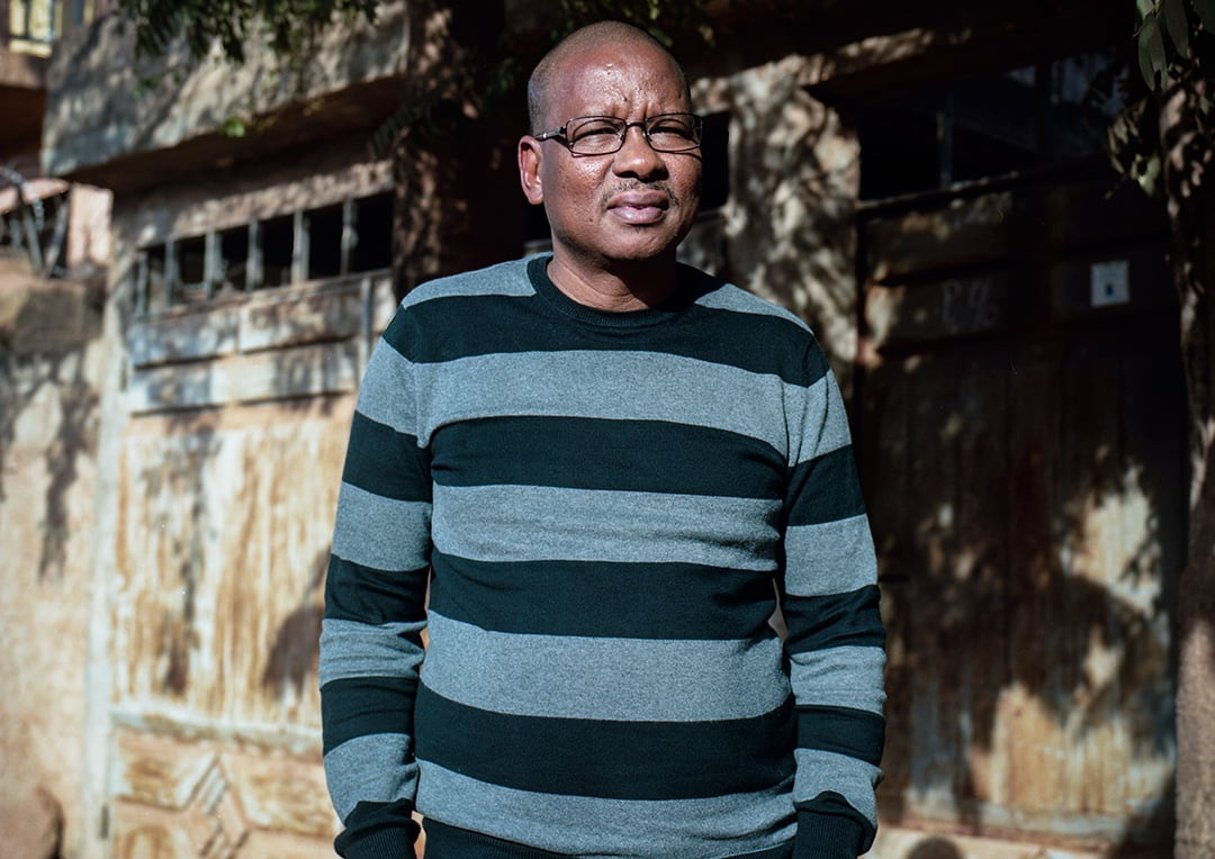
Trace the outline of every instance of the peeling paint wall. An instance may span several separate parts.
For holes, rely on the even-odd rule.
[[[121,381],[106,415],[114,437],[112,556],[107,574],[108,761],[92,779],[110,823],[101,855],[124,859],[146,856],[330,857],[337,825],[321,775],[316,660],[329,541],[355,390],[373,338],[396,309],[389,275],[379,271],[223,295],[212,301],[137,312],[131,294],[138,250],[152,243],[230,227],[388,190],[388,164],[367,160],[359,141],[350,139],[313,152],[312,159],[229,171],[214,182],[177,184],[116,198],[113,216],[114,260],[111,298],[122,355]]]

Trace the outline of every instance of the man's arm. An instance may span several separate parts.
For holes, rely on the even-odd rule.
[[[401,859],[412,856],[418,826],[411,820],[417,777],[413,738],[413,706],[423,654],[421,634],[426,622],[424,604],[430,553],[431,484],[428,452],[418,447],[412,367],[398,349],[404,335],[404,314],[399,312],[373,353],[360,390],[343,473],[325,595],[325,608],[320,650],[320,674],[325,772],[332,800],[346,830],[334,842],[339,854],[352,859]]]
[[[884,632],[878,606],[875,553],[859,485],[843,403],[835,380],[818,345],[813,343],[805,359],[810,385],[799,415],[791,415],[791,472],[786,501],[785,561],[781,604],[787,624],[791,682],[797,705],[798,733],[794,798],[799,820],[794,859],[854,857],[870,848],[876,831],[875,795],[884,738]]]

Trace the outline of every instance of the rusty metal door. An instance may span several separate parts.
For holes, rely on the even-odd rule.
[[[884,819],[912,828],[1123,850],[1116,855],[1168,855],[1174,744],[1171,622],[1175,583],[1183,561],[1186,502],[1185,421],[1176,305],[1165,258],[1165,224],[1157,211],[1131,188],[1110,195],[1111,182],[1100,176],[1059,176],[912,198],[865,210],[860,225],[864,295],[860,454],[880,560],[890,641],[887,777],[878,794]]]

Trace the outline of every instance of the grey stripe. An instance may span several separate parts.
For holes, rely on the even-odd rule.
[[[429,300],[455,296],[481,295],[528,296],[536,293],[527,275],[526,270],[529,257],[521,260],[512,260],[496,264],[485,269],[437,279],[420,285],[405,296],[402,306],[407,308]]]
[[[413,798],[417,789],[418,767],[412,759],[410,738],[402,734],[373,734],[354,738],[329,751],[324,757],[324,767],[331,799],[339,817],[345,821],[359,801],[389,802]]]
[[[723,429],[770,443],[784,458],[789,450],[784,400],[804,397],[807,389],[785,383],[776,375],[755,373],[725,365],[674,355],[644,351],[572,351],[504,353],[462,358],[437,364],[414,364],[424,416],[419,427],[422,444],[429,444],[429,437],[439,425],[464,419],[505,415],[546,415],[629,420],[658,420]]]
[[[345,560],[386,571],[418,569],[429,565],[431,503],[426,502],[404,501],[383,497],[344,482],[341,485],[332,552]]]
[[[416,435],[417,431],[416,405],[412,364],[385,340],[381,338],[373,351],[359,391],[357,410],[365,416],[400,432]]]
[[[684,562],[744,570],[774,570],[774,554],[778,536],[775,524],[781,503],[773,500],[508,485],[460,487],[434,485],[434,546],[444,553],[484,561],[569,560],[624,562]]]
[[[546,850],[592,859],[616,859],[620,857],[661,856],[665,859],[697,859],[731,856],[777,846],[794,837],[796,826],[788,782],[767,791],[691,800],[633,801],[527,792],[481,782],[422,760],[417,806],[420,813],[446,823]],[[662,844],[655,844],[655,833],[662,833]]]
[[[405,636],[419,632],[427,625],[424,621],[409,623],[366,624],[351,620],[323,619],[320,641],[319,685],[323,686],[331,680],[356,677],[416,677],[418,667],[422,661],[423,651]]]
[[[796,802],[805,802],[826,791],[832,791],[840,794],[876,828],[877,823],[874,790],[882,771],[868,763],[839,754],[820,750],[799,748],[794,751],[797,765],[794,798]]]
[[[695,303],[708,308],[726,310],[742,313],[774,317],[794,323],[805,331],[810,332],[809,326],[801,319],[789,311],[771,302],[732,284],[726,284],[721,288],[710,292],[699,298]]]
[[[430,638],[422,681],[440,695],[470,706],[513,715],[629,721],[706,721],[756,717],[779,707],[789,695],[788,681],[781,668],[782,648],[778,638],[752,641],[652,640],[517,634],[489,631],[430,612]]]
[[[833,374],[829,372],[808,388],[789,386],[790,414],[799,416],[804,415],[805,426],[791,426],[792,452],[788,460],[794,465],[827,454],[850,444],[850,432],[842,396]]]
[[[850,592],[876,582],[876,557],[867,515],[863,514],[850,518],[821,524],[787,527],[785,539],[785,549],[787,558],[786,587],[789,594],[796,596],[815,596]]]
[[[886,697],[883,686],[884,671],[886,660],[884,649],[878,647],[846,646],[792,654],[790,670],[791,681],[799,705],[836,706],[863,710],[881,715]]]

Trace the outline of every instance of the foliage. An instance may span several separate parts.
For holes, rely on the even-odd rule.
[[[216,42],[227,58],[239,63],[244,61],[246,50],[258,35],[274,53],[282,57],[302,57],[316,34],[339,17],[374,19],[379,0],[119,0],[119,9],[136,27],[136,52],[141,57],[156,57],[165,54],[174,43],[182,41],[196,60],[206,56]]]
[[[1188,119],[1192,126],[1191,147],[1198,151],[1215,149],[1215,111],[1211,93],[1205,84],[1215,68],[1215,0],[1135,0],[1139,27],[1137,37],[1137,59],[1141,78],[1124,81],[1128,106],[1114,121],[1109,130],[1109,145],[1114,167],[1152,194],[1159,192],[1162,167],[1159,121],[1159,100],[1171,93],[1182,92],[1193,109]]]

